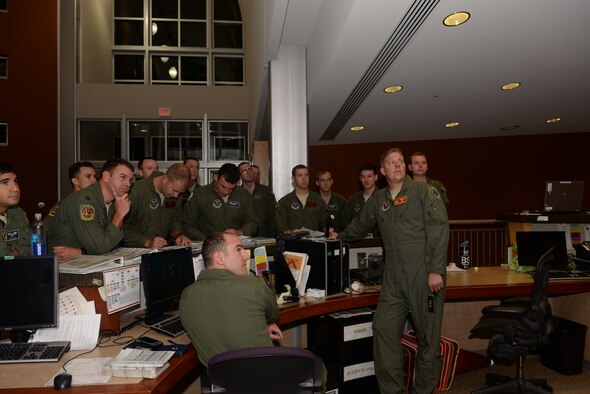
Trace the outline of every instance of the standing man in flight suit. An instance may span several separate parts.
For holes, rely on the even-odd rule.
[[[381,189],[368,200],[360,215],[340,234],[331,233],[331,238],[351,239],[362,236],[373,229],[375,225],[379,227],[384,246],[385,258],[384,278],[376,313],[373,322],[375,370],[381,393],[406,393],[404,380],[401,338],[408,313],[416,330],[418,342],[415,382],[413,393],[431,394],[438,384],[442,366],[439,341],[442,321],[449,227],[445,206],[437,189],[422,182],[415,182],[407,175],[403,154],[398,148],[391,148],[381,156],[381,174],[385,176],[389,187]],[[429,303],[429,298],[434,298],[433,305]]]
[[[316,185],[318,188],[320,196],[326,204],[329,218],[330,227],[337,231],[343,230],[345,226],[343,223],[342,215],[347,201],[343,196],[332,189],[333,182],[332,174],[328,170],[324,170],[317,173],[316,180]]]
[[[242,182],[242,186],[249,192],[252,197],[252,203],[258,223],[258,230],[256,235],[262,237],[276,237],[276,222],[275,218],[276,204],[276,200],[273,191],[267,186],[259,184],[254,182],[252,166],[247,162],[241,162],[238,166]]]
[[[106,161],[103,166],[99,182],[77,192],[72,193],[62,200],[53,222],[48,238],[49,251],[58,246],[68,246],[74,248],[79,248],[82,254],[100,255],[111,251],[117,247],[123,239],[123,221],[131,206],[128,196],[134,171],[133,165],[123,159],[114,159]]]
[[[190,180],[190,169],[185,165],[176,162],[167,170],[165,175],[161,175],[157,172],[142,180],[135,182],[130,192],[131,210],[125,221],[124,231],[125,239],[125,246],[135,247],[160,248],[168,245],[168,240],[173,241],[175,245],[190,245],[192,241],[183,235],[181,222],[182,204],[177,198],[186,191]]]
[[[26,215],[22,208],[18,206],[20,199],[20,190],[15,168],[8,163],[0,160],[0,256],[13,255],[11,256],[30,255],[31,251],[30,237],[31,233],[29,223]]]

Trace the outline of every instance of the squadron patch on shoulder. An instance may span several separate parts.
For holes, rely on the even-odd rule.
[[[394,200],[394,204],[395,206],[405,204],[407,201],[407,196],[400,196],[402,197],[398,197]]]
[[[441,199],[441,196],[437,189],[434,187],[430,187],[429,189],[429,193],[432,198]]]
[[[219,208],[223,205],[221,200],[219,199],[215,199],[212,204],[213,207],[215,208]]]
[[[389,200],[385,200],[382,206],[382,210],[383,212],[387,212],[391,207],[391,201]]]
[[[300,208],[300,204],[297,202],[292,202],[291,207],[291,209],[295,210]]]
[[[80,218],[84,221],[91,221],[94,219],[95,213],[94,207],[90,205],[83,205],[81,206],[80,207]]]
[[[157,198],[154,198],[150,200],[150,209],[154,210],[158,208],[159,204],[159,202]]]
[[[59,205],[54,205],[51,209],[48,214],[48,216],[52,217],[56,215],[59,209]]]

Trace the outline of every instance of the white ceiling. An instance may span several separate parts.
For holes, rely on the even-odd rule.
[[[365,143],[370,142],[437,139],[590,131],[586,115],[590,93],[590,0],[284,0],[286,7],[280,25],[280,44],[303,45],[307,50],[307,67],[310,145]],[[340,123],[333,121],[349,96],[394,31],[402,29],[409,9],[420,8],[425,21],[411,32],[398,35],[399,51],[390,66],[385,67],[380,78],[368,78],[366,94],[357,95],[356,103]],[[449,28],[442,24],[443,18],[455,11],[468,11],[472,18],[461,26]],[[500,85],[513,81],[522,82],[521,88],[502,92]],[[384,94],[382,88],[393,84],[404,85],[400,93]],[[333,122],[336,131],[334,139],[320,140]],[[365,125],[365,131],[358,133],[348,131],[350,126]],[[516,130],[502,131],[501,127],[513,124],[521,125]],[[556,124],[547,124],[546,119],[559,117],[563,120]],[[461,122],[457,128],[445,128],[445,123]]]

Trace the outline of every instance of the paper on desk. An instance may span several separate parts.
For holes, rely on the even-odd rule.
[[[32,342],[63,341],[71,341],[71,350],[92,350],[96,345],[98,340],[99,334],[101,314],[94,314],[92,315],[59,315],[58,327],[52,328],[38,329],[33,337]]]
[[[302,268],[302,272],[301,274],[299,284],[298,282],[296,286],[298,290],[300,295],[301,295],[305,294],[306,286],[309,278],[311,267],[308,263]]]
[[[103,366],[112,358],[108,357],[106,358],[73,359],[67,366],[67,373],[72,374],[72,385],[82,385],[103,384],[107,383],[111,376],[103,374]],[[46,383],[45,387],[53,387],[53,382],[55,375]],[[62,373],[61,369],[56,375]]]
[[[200,253],[197,257],[193,258],[193,266],[195,278],[195,280],[197,279],[201,271],[203,271],[205,268],[204,260],[201,254]]]
[[[88,302],[82,294],[77,287],[69,289],[59,293],[59,304],[60,306],[59,315],[69,315],[92,314],[96,314],[95,306],[93,301]]]

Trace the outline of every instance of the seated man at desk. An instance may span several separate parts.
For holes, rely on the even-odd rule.
[[[228,233],[214,233],[206,238],[203,244],[202,253],[206,269],[201,272],[196,282],[185,289],[180,300],[180,314],[183,325],[196,349],[200,362],[206,367],[211,357],[226,351],[243,348],[272,346],[272,340],[284,339],[282,333],[275,323],[279,316],[279,309],[274,295],[262,279],[248,274],[249,251],[245,250],[238,237]]]
[[[113,159],[107,161],[103,166],[99,182],[79,191],[72,193],[62,200],[48,235],[49,251],[58,246],[67,246],[80,249],[81,253],[97,255],[106,253],[116,248],[123,239],[123,221],[130,209],[131,205],[128,195],[134,170],[133,165],[123,159]]]
[[[18,206],[20,199],[20,190],[17,179],[16,171],[14,167],[4,161],[0,161],[0,256],[11,255],[17,256],[31,254],[30,236],[31,234],[28,219],[23,209]]]
[[[182,204],[177,198],[187,190],[190,178],[190,169],[185,165],[176,162],[167,170],[165,175],[156,172],[144,179],[137,181],[133,186],[130,193],[131,211],[125,221],[124,231],[125,239],[125,246],[135,247],[158,248],[166,246],[169,238],[174,241],[174,245],[190,245],[191,241],[183,235],[181,222]]]

